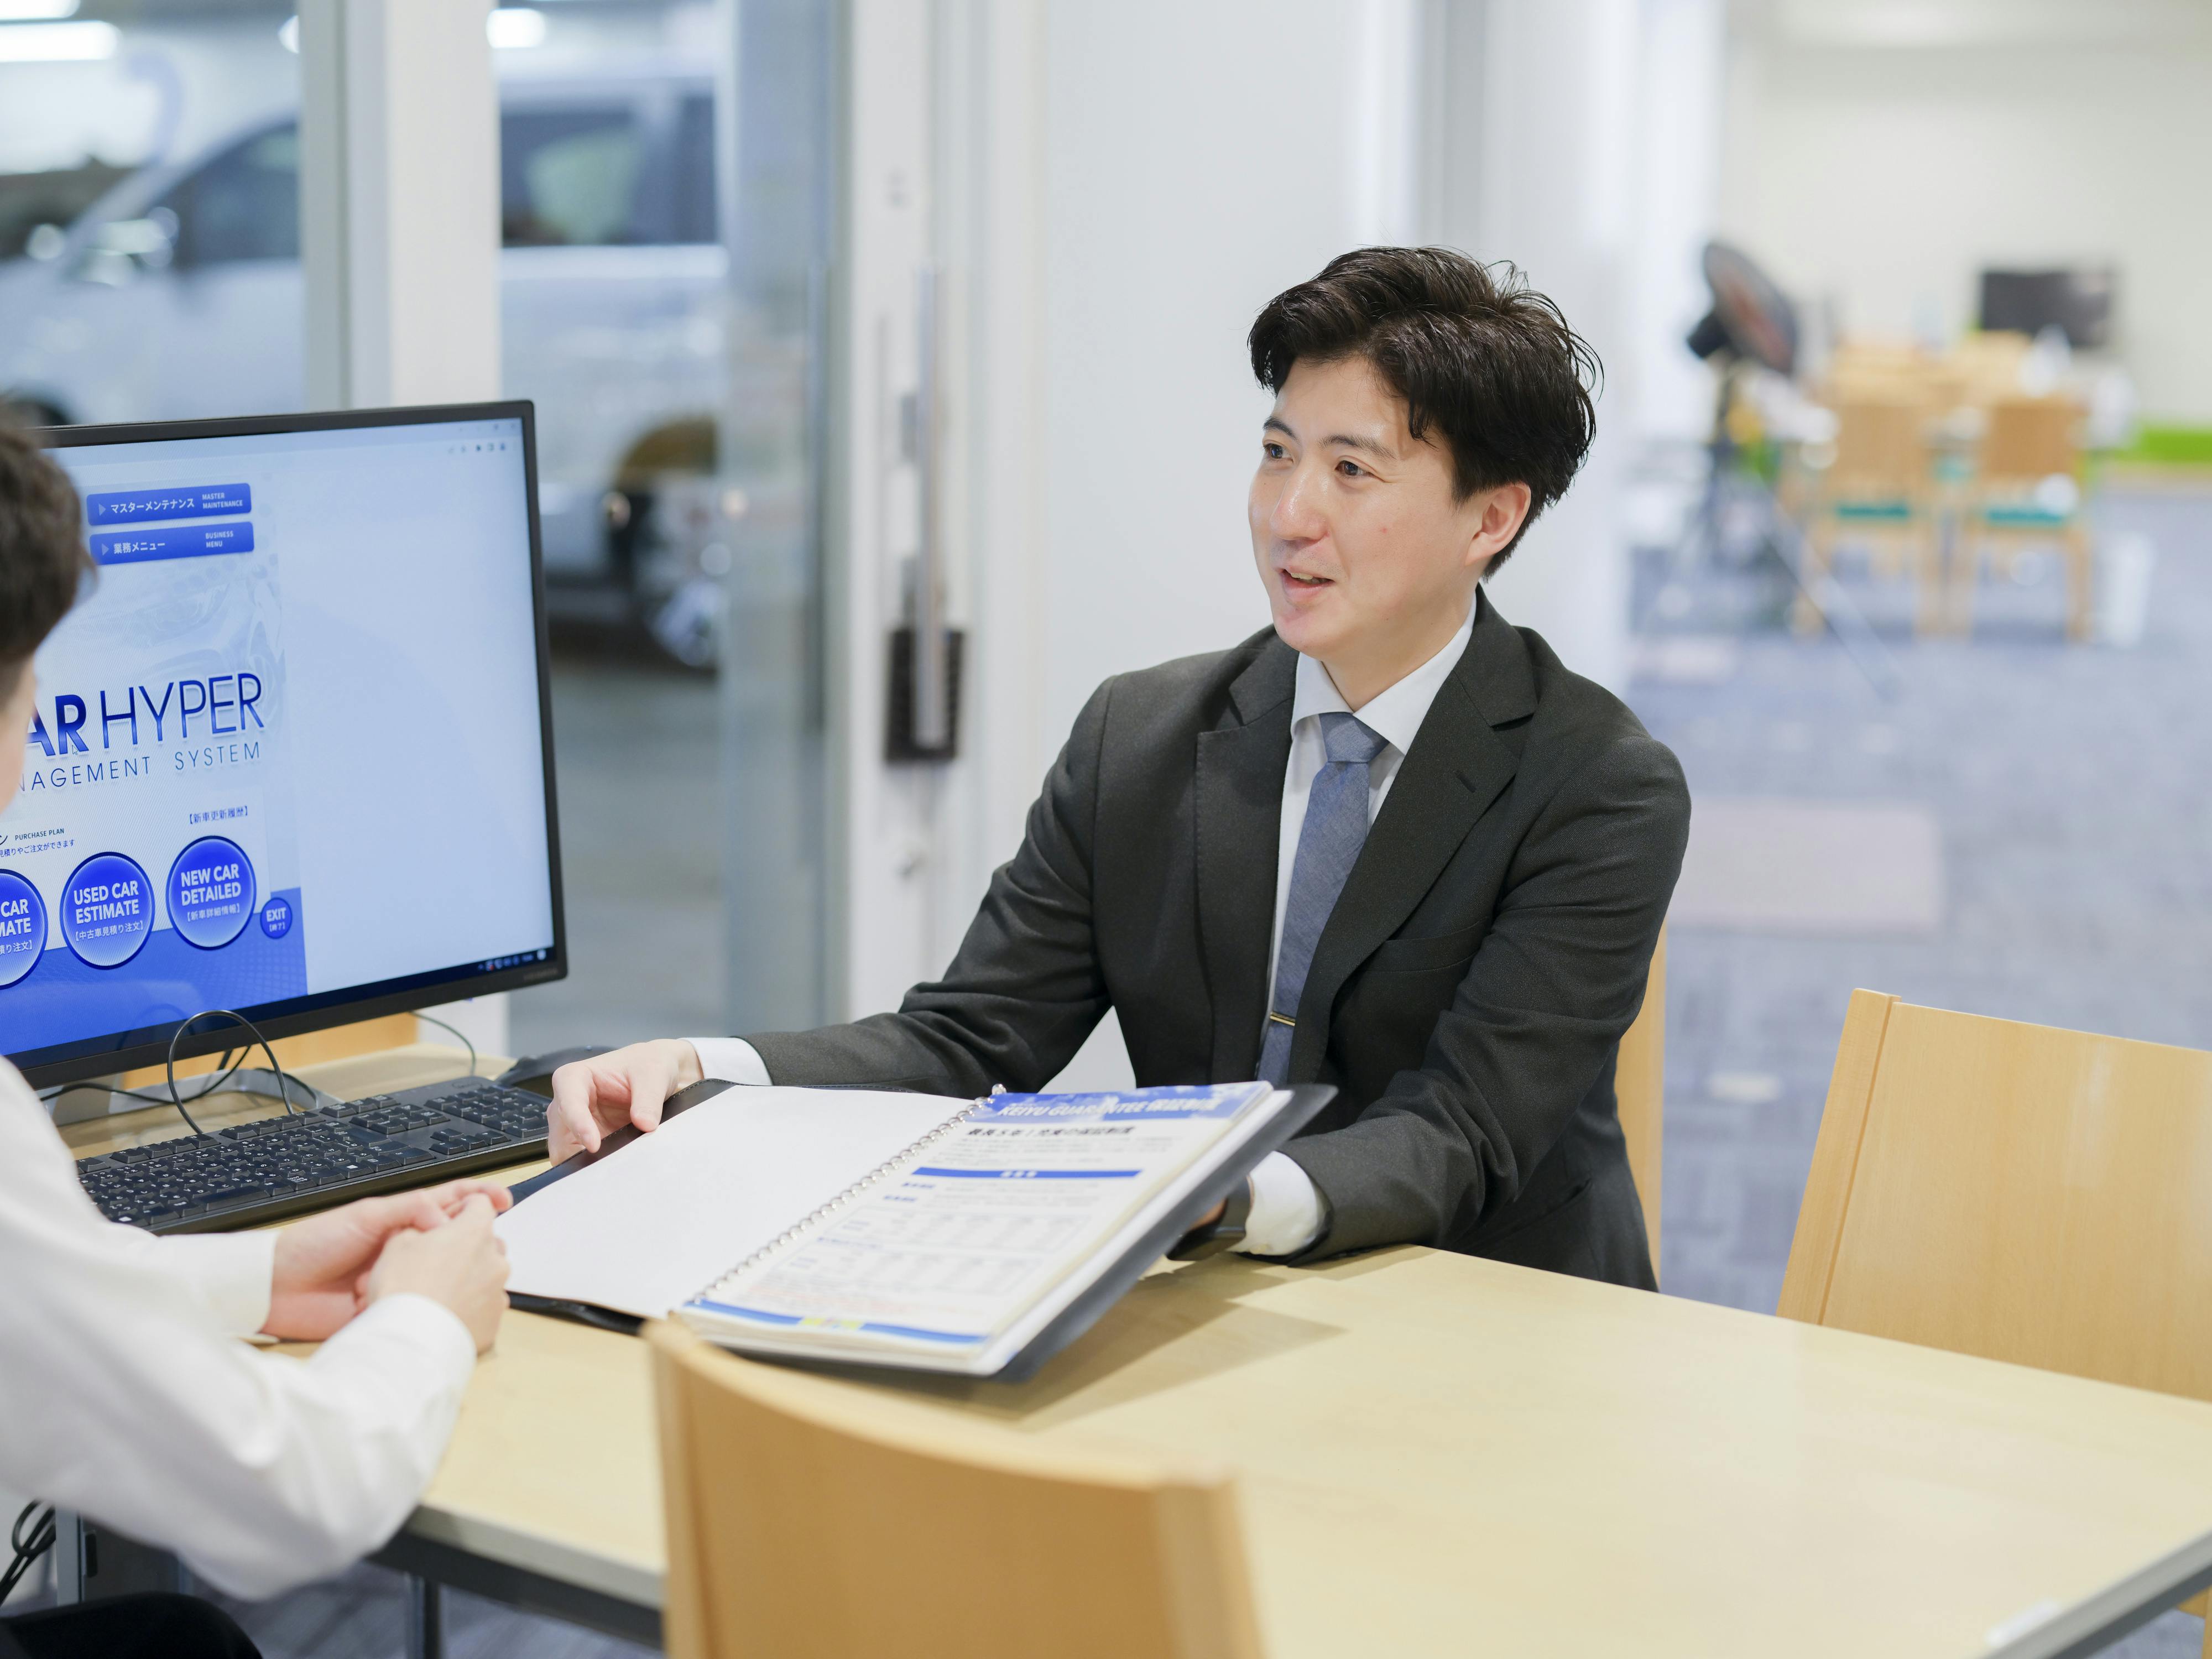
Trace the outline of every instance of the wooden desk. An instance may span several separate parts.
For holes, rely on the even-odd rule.
[[[2086,1650],[2212,1581],[2212,1407],[1411,1248],[1303,1272],[1230,1257],[1154,1274],[1080,1343],[1028,1385],[900,1382],[908,1398],[1050,1437],[1188,1451],[1239,1468],[1261,1618],[1273,1656],[1449,1652],[1472,1640],[1502,1654],[2050,1655]],[[657,1603],[663,1552],[646,1352],[635,1340],[518,1314],[472,1387],[452,1450],[408,1530],[422,1540],[636,1604]]]
[[[1270,1655],[1632,1652],[1641,1656],[2050,1656],[2086,1653],[2212,1582],[2212,1406],[1424,1249],[1403,1249],[1304,1271],[1231,1256],[1156,1272],[1036,1380],[1014,1386],[934,1380],[854,1382],[1050,1438],[1169,1449],[1229,1462],[1240,1470],[1256,1592]],[[518,1313],[473,1380],[449,1454],[388,1561],[523,1605],[649,1633],[665,1560],[646,1346],[635,1340]]]

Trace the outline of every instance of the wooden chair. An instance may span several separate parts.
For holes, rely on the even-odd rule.
[[[2065,561],[2068,573],[2068,634],[2082,641],[2091,633],[2094,569],[2080,448],[2076,439],[2081,411],[2067,398],[2013,397],[1999,398],[1990,405],[1978,461],[1972,509],[1954,578],[1953,614],[1960,628],[1969,627],[1974,591],[1984,560],[2011,566],[2029,548],[2056,546]]]
[[[651,1328],[664,1478],[669,1559],[663,1628],[671,1659],[1260,1659],[1233,1483],[1224,1474],[1170,1469],[1143,1460],[1042,1450],[1013,1431],[951,1420],[889,1395],[735,1358],[665,1322]]]
[[[2023,392],[2026,366],[2033,343],[2028,334],[2007,331],[1990,331],[1967,334],[1955,342],[1946,355],[1946,366],[1960,383],[1965,401],[1983,407]]]
[[[1805,546],[1804,587],[1793,608],[1793,622],[1799,633],[1816,633],[1823,623],[1814,596],[1830,573],[1840,532],[1872,547],[1878,572],[1891,578],[1909,572],[1917,586],[1917,625],[1925,632],[1940,624],[1942,593],[1935,521],[1934,480],[1926,432],[1932,410],[1923,393],[1902,386],[1885,396],[1869,392],[1844,398],[1834,408],[1838,423],[1832,458],[1818,476],[1811,494]]]
[[[1651,963],[1643,1006],[1620,1044],[1615,1083],[1619,1116],[1627,1148],[1628,1160],[1646,1223],[1650,1252],[1656,1274],[1660,1260],[1667,945],[1663,926]]]
[[[2212,1054],[1939,1011],[1861,989],[1850,1000],[1778,1310],[1784,1317],[2209,1401],[2212,1397]]]
[[[1837,343],[1825,368],[1824,384],[1832,401],[1849,401],[1870,395],[1880,401],[1905,392],[1915,395],[1936,362],[1929,354],[1908,341],[1848,337]]]

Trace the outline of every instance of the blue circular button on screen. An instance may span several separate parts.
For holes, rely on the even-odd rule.
[[[170,923],[180,937],[203,951],[225,946],[237,938],[253,915],[258,896],[255,872],[243,850],[228,839],[210,836],[191,843],[178,857],[169,873],[167,895]]]
[[[289,901],[282,897],[274,897],[264,906],[259,917],[261,930],[270,939],[282,939],[291,930],[295,918],[293,906]]]
[[[0,871],[0,988],[13,985],[28,975],[40,961],[46,945],[47,921],[45,906],[34,886],[28,880],[10,872]]]
[[[136,956],[152,929],[154,897],[150,881],[142,866],[124,854],[106,852],[87,860],[71,874],[63,890],[59,906],[63,934],[72,952],[89,966],[103,969],[118,968]]]

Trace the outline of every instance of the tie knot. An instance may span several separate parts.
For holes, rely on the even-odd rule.
[[[1387,741],[1350,713],[1333,712],[1319,715],[1328,760],[1334,763],[1370,764],[1387,744]]]

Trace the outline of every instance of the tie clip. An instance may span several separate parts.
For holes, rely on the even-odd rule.
[[[1267,1018],[1271,1022],[1294,1028],[1296,1022],[1294,1018],[1282,1015],[1271,1010]]]

